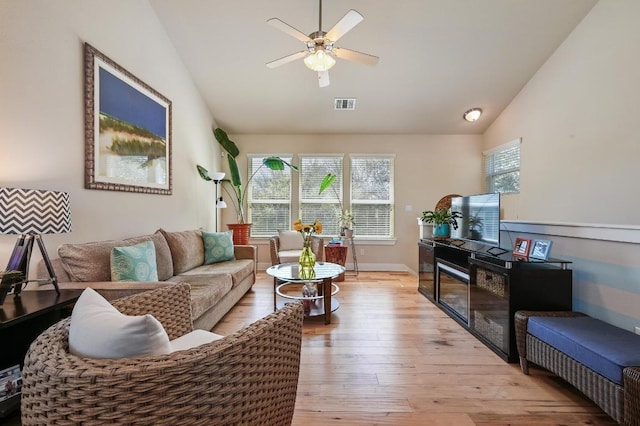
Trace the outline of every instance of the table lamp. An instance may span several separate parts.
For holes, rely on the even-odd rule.
[[[52,283],[57,293],[60,294],[56,276],[42,239],[41,234],[50,234],[67,233],[71,231],[71,220],[69,194],[64,192],[0,187],[0,234],[14,234],[19,235],[6,269],[22,272],[23,276],[22,282],[14,283],[14,295],[19,296],[23,285],[29,282]],[[34,241],[37,243],[49,275],[49,279],[29,279],[29,267]],[[0,286],[5,289],[5,294],[0,294],[2,300],[6,294],[6,286]]]

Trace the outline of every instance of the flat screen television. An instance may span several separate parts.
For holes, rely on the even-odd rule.
[[[458,225],[458,229],[451,228],[451,238],[476,242],[492,246],[500,247],[500,193],[488,193],[452,198],[451,203],[451,212],[458,212],[460,216],[457,220]]]

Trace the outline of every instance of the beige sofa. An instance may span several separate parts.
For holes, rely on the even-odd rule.
[[[63,244],[58,249],[58,258],[52,259],[52,264],[61,289],[81,289],[91,287],[110,300],[140,292],[178,283],[188,283],[191,287],[191,299],[192,317],[195,328],[210,330],[240,299],[254,285],[256,277],[257,251],[256,246],[234,246],[235,260],[227,261],[205,265],[204,245],[201,230],[192,230],[179,232],[169,232],[161,229],[152,234],[120,240],[112,240],[79,244]],[[156,250],[156,259],[158,274],[158,282],[111,282],[110,254],[112,248],[133,245],[149,240],[153,242]],[[38,277],[49,277],[42,261],[38,265]],[[39,289],[53,288],[52,284],[40,285]]]

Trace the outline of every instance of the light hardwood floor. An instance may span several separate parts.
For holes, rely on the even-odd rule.
[[[326,326],[320,318],[305,319],[301,359],[301,370],[293,425],[456,425],[615,425],[613,421],[588,399],[560,379],[538,368],[533,368],[529,376],[523,375],[517,364],[507,364],[424,297],[417,292],[417,278],[409,273],[361,272],[358,277],[348,277],[340,284],[340,307],[333,315],[331,324]],[[252,289],[223,319],[212,331],[221,334],[229,334],[273,311],[273,280],[262,271]]]

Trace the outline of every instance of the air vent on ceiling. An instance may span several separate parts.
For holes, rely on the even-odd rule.
[[[354,98],[335,98],[334,106],[335,110],[355,110],[356,99]]]

